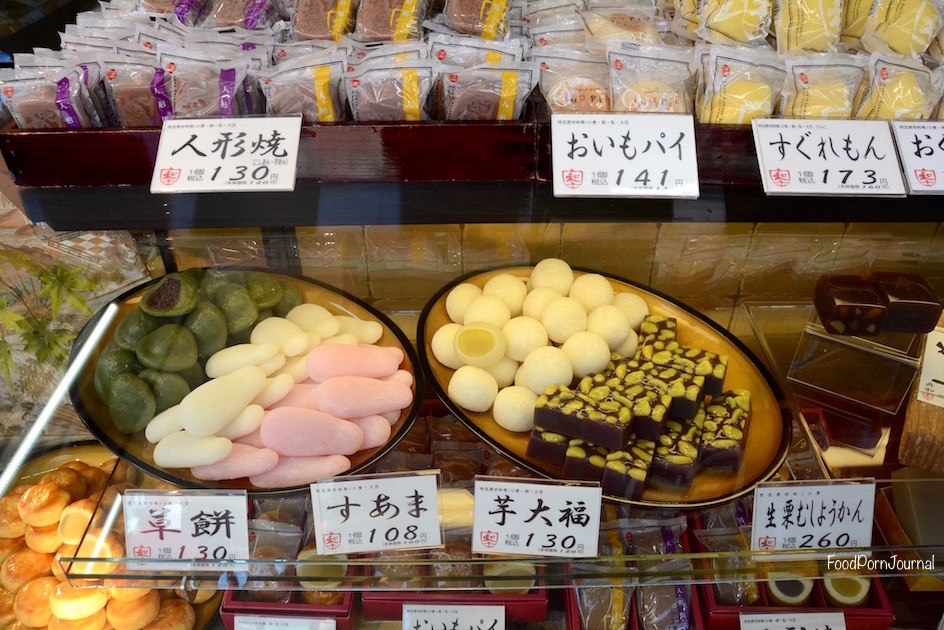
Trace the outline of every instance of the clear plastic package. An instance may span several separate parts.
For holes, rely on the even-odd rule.
[[[604,56],[560,46],[545,46],[534,50],[531,57],[541,65],[540,86],[551,113],[574,112],[585,112],[594,113],[607,112],[611,110],[608,67]]]
[[[525,101],[537,85],[540,71],[536,63],[526,62],[499,63],[494,62],[468,68],[450,69],[443,72],[443,103],[446,120],[518,120],[521,116]]]
[[[779,114],[786,118],[851,118],[853,105],[856,95],[865,77],[866,61],[863,56],[838,53],[822,53],[799,56],[788,56],[785,61],[786,67],[786,78],[778,107]]]
[[[692,48],[660,46],[612,45],[607,50],[607,63],[610,73],[609,81],[613,112],[643,112],[692,113],[696,81],[696,69]]]

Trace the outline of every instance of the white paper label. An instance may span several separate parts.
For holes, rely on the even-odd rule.
[[[567,485],[551,483],[521,482],[501,479],[475,479],[472,543],[472,551],[478,553],[498,554],[505,553],[534,556],[592,557],[597,555],[602,489],[598,486]]]
[[[439,546],[442,538],[440,526],[436,471],[430,471],[425,474],[395,475],[369,475],[339,479],[325,480],[311,485],[314,525],[319,537],[317,547],[320,554],[346,554],[398,549],[416,549]]]
[[[770,482],[758,485],[754,491],[754,507],[751,536],[751,551],[807,550],[827,552],[831,550],[871,546],[872,527],[875,495],[875,483],[872,479],[809,483],[803,482]],[[774,560],[781,558],[777,553],[764,558]],[[786,558],[795,559],[796,554],[787,554]]]
[[[759,614],[743,613],[739,615],[740,630],[846,630],[845,620],[843,612],[824,612],[796,613],[785,612],[773,614]]]
[[[332,619],[304,618],[272,616],[234,615],[234,630],[335,630],[337,626],[336,620]]]
[[[886,121],[843,120],[754,119],[752,125],[755,147],[764,190],[769,195],[799,195],[904,196],[906,192],[895,146],[889,125]]]
[[[190,564],[173,564],[173,569],[182,571],[192,569],[226,571],[231,569],[227,561],[250,558],[246,491],[218,491],[188,490],[161,492],[150,490],[127,490],[122,498],[127,554],[136,562],[128,562],[129,568],[137,570],[147,569],[160,570],[169,568],[168,560],[193,560]]]
[[[637,197],[698,198],[699,184],[692,115],[647,113],[643,114],[587,114],[573,115],[555,114],[551,116],[551,142],[554,194],[558,197]]]
[[[917,393],[917,400],[944,408],[944,328],[937,327],[926,335],[925,347],[922,360],[922,364]]]
[[[404,604],[402,611],[402,630],[440,630],[444,628],[448,629],[495,630],[505,630],[505,610],[503,606],[491,605],[438,605]]]
[[[928,121],[893,121],[892,126],[910,194],[944,194],[944,122]]]
[[[152,193],[237,192],[294,191],[301,124],[301,117],[251,117],[246,118],[194,119],[164,120],[150,189]]]

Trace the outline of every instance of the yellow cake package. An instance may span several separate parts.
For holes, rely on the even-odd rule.
[[[692,113],[696,74],[692,48],[672,46],[639,46],[628,44],[611,44],[606,54],[610,75],[609,79],[611,96],[612,110],[618,112]]]
[[[698,40],[698,4],[697,0],[673,0],[673,13],[670,27],[673,33],[683,40],[695,41]]]
[[[836,52],[839,47],[842,24],[842,14],[843,0],[775,0],[773,19],[777,50],[782,54],[794,51],[819,52]]]
[[[729,45],[748,44],[755,45],[764,43],[769,33],[772,15],[772,0],[697,0],[698,27],[695,32],[699,37],[709,42]]]
[[[700,99],[699,122],[711,124],[732,125],[748,125],[754,117],[772,117],[784,82],[785,72],[784,63],[771,48],[712,45],[707,66],[708,77],[703,83],[705,92]]]
[[[785,118],[829,118],[846,119],[851,118],[856,95],[865,78],[867,59],[861,55],[834,53],[816,53],[786,57],[785,61],[786,77],[778,109],[779,115]]]
[[[918,58],[928,49],[940,30],[942,26],[940,0],[874,0],[869,14],[864,25],[861,44],[866,52],[889,52],[914,58]]]
[[[874,53],[869,60],[869,73],[867,86],[854,109],[854,117],[858,119],[901,120],[921,120],[928,119],[934,114],[944,92],[944,68],[930,69],[918,61],[902,56],[885,53]]]
[[[841,31],[840,42],[844,48],[852,50],[860,50],[862,46],[861,41],[872,6],[874,2],[881,2],[885,0],[843,0],[842,9]]]

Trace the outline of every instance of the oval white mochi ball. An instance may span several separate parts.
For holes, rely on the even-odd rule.
[[[628,292],[619,292],[614,295],[613,305],[619,308],[626,314],[632,329],[638,332],[642,322],[649,314],[649,308],[647,302],[640,296],[634,293]]]
[[[516,316],[521,314],[523,303],[528,293],[527,287],[524,281],[510,274],[505,273],[493,277],[487,281],[482,290],[483,295],[491,295],[502,299],[509,307],[512,317]]]
[[[632,357],[636,354],[638,347],[638,335],[635,330],[631,330],[625,341],[615,350],[616,353],[624,357]]]
[[[447,314],[452,321],[458,323],[463,323],[464,312],[471,301],[482,295],[482,289],[476,285],[469,283],[461,283],[450,290],[446,300],[446,308]]]
[[[454,345],[455,336],[462,327],[459,323],[449,322],[438,329],[434,334],[430,342],[430,347],[434,357],[439,363],[448,368],[455,369],[462,367],[463,363],[456,352]]]
[[[589,374],[603,371],[610,359],[610,349],[605,339],[597,334],[585,331],[576,333],[569,338],[561,347],[572,363],[574,375],[579,378]]]
[[[570,384],[573,379],[573,369],[570,359],[564,351],[554,346],[547,346],[537,349],[530,353],[519,367],[515,380],[515,385],[523,386],[537,394],[541,394],[550,386],[555,385]]]
[[[454,373],[449,382],[447,392],[450,398],[457,404],[465,409],[475,412],[485,412],[490,408],[498,392],[498,387],[495,378],[486,370],[472,366],[463,366]]]
[[[574,280],[574,272],[568,263],[560,259],[554,258],[546,258],[536,264],[529,278],[527,285],[531,291],[540,287],[548,287],[557,291],[563,295],[567,295]]]
[[[507,304],[501,299],[495,296],[490,296],[482,295],[472,300],[468,305],[463,315],[463,324],[469,324],[475,322],[486,322],[501,328],[511,319],[511,312]]]
[[[548,334],[542,323],[535,319],[522,315],[511,319],[502,329],[506,342],[506,355],[516,361],[523,361],[528,354],[536,348],[548,345]]]
[[[538,320],[540,320],[547,304],[557,298],[564,297],[564,295],[558,291],[549,287],[540,287],[530,291],[524,301],[522,308],[522,315]]]
[[[495,378],[498,388],[503,388],[513,384],[519,366],[519,362],[505,356],[497,364],[485,369]]]
[[[601,274],[587,273],[575,278],[568,295],[582,304],[588,314],[600,306],[612,304],[615,294],[611,282]]]
[[[526,387],[516,386],[510,386],[500,390],[495,399],[492,414],[497,424],[507,430],[515,432],[528,432],[534,428],[534,410],[538,395]]]
[[[623,311],[611,304],[595,308],[588,316],[587,330],[603,337],[611,350],[616,350],[626,339],[632,331],[627,317]]]
[[[563,343],[574,333],[586,330],[587,322],[587,313],[582,304],[573,298],[567,297],[561,297],[548,303],[542,315],[541,321],[547,332],[549,339],[556,343]]]

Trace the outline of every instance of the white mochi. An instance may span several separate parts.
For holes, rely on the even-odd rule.
[[[619,292],[614,295],[613,305],[618,307],[626,314],[632,329],[638,332],[642,322],[649,314],[649,308],[647,302],[640,296],[634,293],[628,292]]]
[[[482,290],[483,295],[491,295],[502,299],[509,307],[512,317],[520,315],[522,310],[523,303],[528,293],[527,287],[524,281],[510,274],[504,273],[493,277],[487,281]]]
[[[448,384],[447,393],[454,402],[465,409],[474,412],[484,412],[489,410],[498,392],[498,387],[495,378],[484,369],[471,366],[464,366],[455,371]]]
[[[530,353],[519,367],[515,379],[515,385],[526,387],[536,394],[541,394],[550,386],[555,385],[570,384],[573,379],[573,369],[570,359],[562,349],[554,346],[547,346],[537,349]]]
[[[509,386],[500,390],[495,399],[492,414],[494,419],[499,426],[513,432],[527,432],[532,430],[534,426],[534,410],[538,395],[526,387],[516,386]]]
[[[536,348],[548,345],[548,334],[542,323],[535,319],[521,315],[511,319],[502,329],[506,342],[506,355],[516,361],[523,361],[528,354]]]
[[[628,318],[622,310],[612,304],[601,306],[589,313],[588,318],[587,330],[604,338],[611,350],[616,350],[626,339],[632,331]]]
[[[513,384],[519,366],[519,362],[512,359],[506,356],[501,359],[498,363],[485,369],[495,378],[498,388],[503,388]]]
[[[453,322],[449,322],[438,329],[434,334],[430,342],[430,347],[434,357],[439,363],[448,368],[453,369],[457,369],[463,365],[462,361],[458,356],[455,350],[454,343],[455,335],[462,327],[461,325]]]
[[[636,354],[638,347],[638,335],[635,330],[631,330],[627,338],[615,351],[618,354],[624,357],[632,357]]]
[[[533,290],[540,287],[550,287],[563,295],[567,295],[574,280],[574,273],[569,264],[562,260],[555,258],[547,258],[537,263],[533,269],[528,281],[528,289]]]
[[[574,333],[586,330],[587,322],[587,313],[582,304],[573,298],[563,296],[548,303],[542,315],[541,321],[547,332],[549,339],[555,343],[563,343]]]
[[[600,306],[612,304],[614,297],[614,290],[609,280],[600,274],[588,273],[575,278],[568,296],[574,298],[583,305],[588,314]]]
[[[605,339],[594,333],[583,331],[574,334],[563,344],[561,348],[571,361],[575,378],[580,378],[592,373],[602,372],[609,362],[610,358],[610,349]]]
[[[564,295],[558,291],[549,287],[539,287],[530,291],[524,301],[522,308],[522,315],[538,320],[540,320],[547,304],[557,298],[564,297]]]
[[[446,298],[446,308],[447,314],[452,321],[461,324],[463,320],[464,313],[470,302],[476,298],[482,295],[482,289],[476,285],[469,283],[461,283],[452,288]]]

